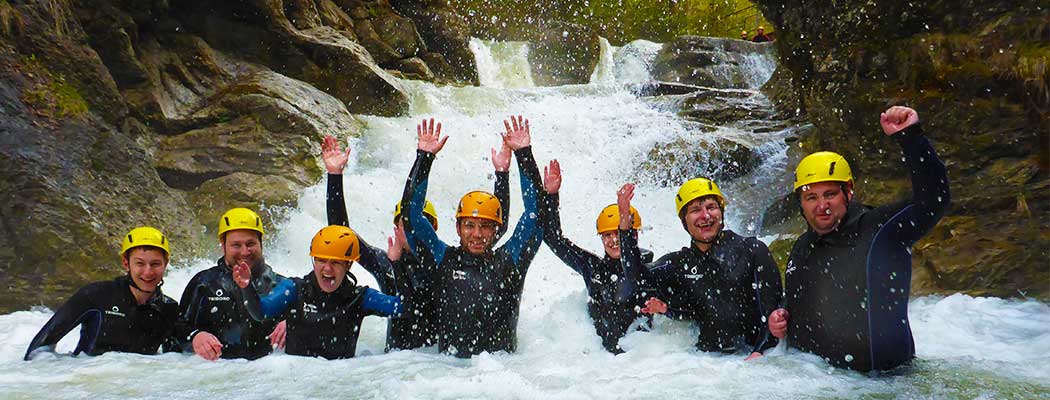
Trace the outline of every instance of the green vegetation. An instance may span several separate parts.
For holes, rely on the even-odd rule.
[[[766,26],[767,34],[773,29],[753,4],[746,0],[546,0],[531,2],[519,2],[507,0],[451,0],[452,7],[465,16],[481,31],[495,37],[501,37],[500,33],[511,32],[523,32],[540,25],[556,21],[574,23],[592,28],[615,44],[620,44],[637,39],[644,39],[665,42],[680,35],[697,35],[739,38],[741,31],[746,30],[753,36],[756,25]]]
[[[39,113],[52,117],[78,117],[88,112],[88,105],[76,88],[65,81],[61,75],[46,84],[38,84],[34,87],[23,92],[22,99]]]

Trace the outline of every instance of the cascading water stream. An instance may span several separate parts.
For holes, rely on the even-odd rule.
[[[878,378],[832,368],[817,357],[778,348],[762,359],[746,363],[739,357],[695,352],[695,329],[658,316],[654,333],[631,333],[621,342],[628,352],[616,357],[604,351],[587,315],[584,281],[543,247],[528,272],[521,309],[517,354],[486,354],[465,361],[438,354],[432,349],[383,354],[386,321],[371,316],[364,321],[356,359],[333,361],[277,354],[250,362],[241,360],[210,362],[180,353],[151,356],[112,353],[97,357],[44,356],[26,364],[20,359],[29,341],[52,313],[48,310],[22,311],[0,317],[0,388],[5,398],[163,397],[170,398],[236,397],[245,398],[605,398],[1014,397],[1047,396],[1050,375],[1044,367],[1050,350],[1050,307],[1040,302],[976,298],[961,295],[915,299],[910,310],[919,358],[908,373]],[[518,113],[531,120],[534,152],[541,165],[556,157],[562,164],[561,215],[566,237],[598,253],[602,246],[593,229],[597,211],[615,201],[615,190],[624,182],[639,181],[634,203],[644,219],[640,244],[660,255],[688,244],[673,206],[677,184],[661,184],[665,171],[640,168],[655,146],[680,140],[695,143],[729,137],[752,146],[760,164],[753,170],[722,186],[730,200],[726,226],[739,232],[756,233],[755,216],[787,185],[784,137],[794,128],[753,129],[780,123],[758,119],[711,125],[683,119],[676,113],[674,96],[645,99],[632,94],[629,86],[646,81],[659,44],[638,41],[616,49],[603,41],[603,55],[590,84],[548,88],[534,87],[529,73],[527,44],[472,41],[483,86],[458,88],[413,81],[402,81],[411,98],[411,116],[402,118],[361,117],[368,127],[361,138],[350,140],[353,151],[344,179],[351,226],[372,245],[384,246],[391,229],[392,212],[415,154],[415,126],[422,118],[438,118],[450,140],[433,165],[428,196],[440,214],[440,238],[457,244],[452,215],[458,197],[473,189],[491,190],[493,177],[488,148],[498,145],[503,118]],[[314,232],[325,225],[324,182],[304,190],[297,205],[266,242],[266,260],[285,276],[301,276],[311,271],[307,246]],[[715,94],[759,110],[772,107],[756,89],[772,72],[772,58],[758,55],[744,65],[751,89],[717,90]],[[190,276],[212,265],[213,260],[191,260],[168,272],[163,291],[177,300]],[[523,209],[516,171],[513,166],[510,223],[515,223]],[[74,330],[58,346],[59,353],[72,351],[78,336]],[[374,279],[355,265],[360,284],[374,285]]]

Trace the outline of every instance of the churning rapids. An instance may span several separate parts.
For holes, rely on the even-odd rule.
[[[334,361],[292,356],[280,352],[256,361],[232,360],[209,362],[186,353],[149,356],[110,353],[97,357],[69,357],[79,335],[76,329],[58,344],[58,355],[39,355],[32,363],[20,360],[30,340],[53,312],[42,308],[0,316],[0,397],[5,399],[70,398],[400,398],[557,399],[624,398],[1050,398],[1050,306],[1041,302],[964,296],[927,297],[911,300],[910,311],[918,358],[906,371],[878,377],[835,369],[817,357],[778,347],[756,361],[694,351],[695,331],[687,324],[657,317],[655,331],[631,333],[621,342],[628,352],[616,357],[604,351],[586,312],[587,296],[582,279],[543,247],[528,273],[521,308],[517,354],[485,354],[466,361],[438,354],[433,349],[384,353],[385,319],[366,317],[356,359]],[[753,172],[722,186],[729,197],[727,227],[754,236],[763,205],[788,187],[785,140],[793,128],[774,121],[738,121],[721,126],[700,126],[677,116],[673,97],[649,98],[633,95],[629,85],[649,80],[649,67],[660,45],[640,40],[618,49],[606,46],[589,85],[535,88],[530,77],[525,44],[472,41],[483,86],[455,88],[414,81],[403,82],[412,99],[411,116],[402,118],[362,117],[368,128],[361,138],[351,140],[353,150],[345,181],[352,227],[375,245],[391,233],[391,209],[399,198],[415,152],[415,123],[432,116],[441,120],[450,139],[434,164],[429,194],[443,220],[439,235],[449,243],[459,242],[450,228],[455,201],[466,191],[493,187],[489,148],[497,145],[503,117],[519,113],[531,119],[534,151],[541,166],[554,157],[563,165],[562,216],[566,236],[596,253],[602,250],[592,222],[599,208],[615,201],[615,189],[627,181],[639,182],[635,203],[644,220],[641,245],[661,255],[689,243],[672,208],[677,183],[667,184],[662,170],[640,168],[654,146],[685,138],[693,143],[721,137],[749,143],[763,161]],[[267,239],[265,255],[277,271],[288,277],[309,273],[308,242],[325,221],[324,186],[320,183],[303,191],[298,205]],[[771,56],[754,55],[734,64],[752,88],[717,90],[731,99],[747,99],[741,107],[769,109],[769,101],[755,89],[768,79],[775,65]],[[177,260],[165,279],[164,292],[177,300],[190,276],[214,263],[213,259]],[[522,211],[516,168],[512,167],[511,224]],[[375,281],[357,265],[351,270],[364,285]]]

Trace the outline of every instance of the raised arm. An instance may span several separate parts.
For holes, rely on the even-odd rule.
[[[559,192],[562,178],[559,164],[557,160],[552,160],[549,165],[544,168],[544,175],[543,186],[545,193],[542,197],[540,210],[544,241],[556,256],[585,279],[585,282],[589,282],[593,273],[593,266],[600,262],[599,257],[581,248],[563,236],[560,219],[559,206]]]
[[[912,203],[916,208],[906,218],[911,226],[901,230],[902,240],[910,240],[910,244],[916,242],[940,220],[950,203],[949,183],[944,164],[938,157],[929,140],[923,135],[917,112],[911,108],[895,106],[880,115],[880,123],[885,134],[894,138],[901,147],[912,179]]]
[[[511,238],[502,248],[507,251],[514,263],[521,267],[527,267],[527,263],[521,263],[522,260],[529,259],[534,256],[542,241],[542,232],[539,226],[539,209],[538,199],[540,188],[540,180],[538,168],[532,154],[528,120],[523,120],[522,116],[510,117],[510,122],[504,121],[507,131],[504,135],[504,141],[513,151],[518,164],[524,208],[523,215],[519,219]]]
[[[635,186],[631,183],[627,183],[620,188],[617,193],[617,205],[620,218],[618,229],[618,235],[620,250],[620,262],[622,269],[621,275],[622,279],[618,280],[619,290],[615,300],[620,303],[632,302],[640,286],[641,272],[643,265],[641,253],[637,241],[638,232],[633,229],[633,215],[630,210]]]
[[[510,211],[509,169],[512,150],[503,142],[499,152],[492,148],[492,160],[495,172],[495,179],[493,192],[496,198],[500,201],[501,211],[503,216],[508,216]],[[508,224],[505,223],[498,226],[493,243],[498,243],[508,228]]]
[[[439,239],[433,227],[423,214],[429,174],[431,166],[436,155],[443,147],[448,137],[441,137],[441,124],[431,119],[428,123],[425,119],[417,128],[417,157],[407,180],[402,199],[403,215],[408,216],[404,220],[406,237],[411,250],[422,257],[431,257],[436,265],[442,262],[447,245]]]

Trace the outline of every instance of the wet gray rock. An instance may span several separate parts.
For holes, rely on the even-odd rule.
[[[772,54],[772,44],[761,44],[732,39],[692,36],[685,35],[665,44],[654,61],[652,72],[654,78],[661,81],[674,82],[714,88],[747,88],[751,86],[751,77],[745,74],[746,68],[739,68],[752,60],[748,59],[756,55],[765,56]]]

